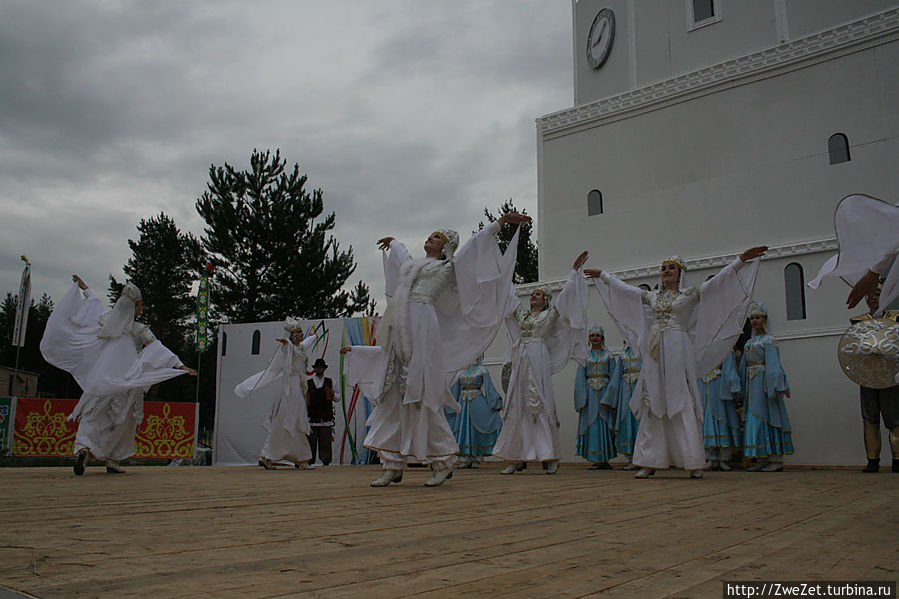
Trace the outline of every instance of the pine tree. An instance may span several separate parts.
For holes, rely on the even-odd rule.
[[[123,268],[126,278],[141,290],[143,301],[143,310],[138,320],[147,324],[161,343],[178,355],[186,352],[192,338],[192,321],[196,306],[195,300],[190,294],[192,283],[199,278],[203,262],[199,239],[189,233],[182,233],[173,219],[161,212],[158,216],[141,220],[137,227],[139,235],[137,240],[127,240],[133,254]],[[110,275],[108,295],[111,304],[119,297],[123,284]]]
[[[517,251],[517,258],[513,282],[519,284],[534,282],[539,279],[538,266],[538,249],[531,237],[533,230],[533,223],[521,223]],[[489,223],[495,222],[504,214],[517,212],[523,214],[527,214],[526,210],[518,210],[509,198],[500,208],[495,215],[485,206],[484,213]],[[511,223],[507,223],[501,227],[497,236],[499,245],[502,251],[506,250],[518,226]],[[479,231],[485,227],[484,222],[479,222]]]
[[[211,284],[211,298],[219,314],[234,322],[247,322],[283,319],[288,316],[323,318],[349,316],[364,310],[371,310],[373,305],[367,286],[360,282],[352,292],[344,291],[343,286],[356,267],[351,248],[343,251],[330,233],[335,226],[335,213],[325,215],[322,189],[306,191],[307,175],[301,175],[298,163],[289,172],[279,150],[262,152],[253,149],[249,170],[240,171],[226,163],[222,167],[210,166],[207,190],[197,201],[196,209],[206,223],[201,241],[216,271]]]

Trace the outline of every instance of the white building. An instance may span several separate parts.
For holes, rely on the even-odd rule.
[[[538,166],[538,230],[541,283],[559,290],[578,251],[590,250],[589,266],[612,271],[633,284],[656,284],[660,259],[675,252],[687,260],[689,284],[698,284],[753,244],[772,247],[761,267],[754,298],[767,304],[772,332],[778,337],[793,396],[788,402],[796,451],[786,462],[798,464],[863,464],[865,459],[857,388],[839,371],[835,347],[852,314],[843,307],[849,287],[830,279],[816,292],[804,286],[836,248],[832,217],[837,201],[851,193],[864,193],[896,203],[899,198],[899,1],[876,0],[573,0],[574,106],[537,119]],[[576,417],[572,404],[574,364],[555,377],[556,398],[562,423],[563,460],[574,460]],[[620,348],[620,335],[594,293],[589,314],[605,327],[610,347]],[[501,359],[498,342],[487,358]],[[890,460],[886,441],[883,459]]]

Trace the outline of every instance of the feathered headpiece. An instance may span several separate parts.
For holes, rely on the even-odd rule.
[[[664,258],[661,263],[662,264],[669,263],[673,263],[677,265],[681,271],[686,271],[687,269],[684,262],[681,257],[677,256],[678,255],[674,255]]]
[[[288,333],[292,333],[297,330],[303,330],[303,325],[299,320],[292,317],[287,317],[286,319],[284,328]]]
[[[444,245],[442,249],[443,258],[451,258],[459,245],[459,237],[458,232],[450,229],[439,229],[433,232],[443,237]]]
[[[750,305],[749,316],[756,315],[762,315],[767,318],[768,313],[767,308],[763,302],[757,301],[753,301]]]

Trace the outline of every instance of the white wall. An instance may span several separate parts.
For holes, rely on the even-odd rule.
[[[268,434],[261,424],[270,413],[280,385],[276,382],[256,391],[247,398],[241,400],[232,392],[235,386],[250,376],[265,369],[280,344],[274,339],[287,337],[283,321],[221,325],[219,335],[227,334],[226,356],[219,355],[215,428],[214,463],[226,465],[255,464]],[[337,389],[340,385],[340,360],[339,351],[344,329],[343,319],[301,320],[306,333],[316,327],[322,338],[309,355],[311,365],[316,358],[323,357],[329,366],[324,376],[332,378]],[[361,450],[361,442],[364,437],[365,408],[360,397],[354,418],[350,422],[351,431],[356,435],[357,448]],[[340,404],[335,404],[335,441],[333,445],[333,463],[339,463],[341,442],[344,425]],[[251,350],[253,331],[260,330],[261,339],[259,355],[252,355]],[[350,463],[351,453],[348,445],[344,452],[343,463]],[[222,341],[220,337],[218,347],[221,351]],[[347,403],[351,399],[347,393]]]
[[[592,254],[588,266],[617,271],[630,283],[656,283],[660,259],[675,252],[690,262],[689,282],[696,285],[745,248],[762,243],[773,247],[761,268],[754,298],[765,302],[794,394],[788,404],[797,452],[786,461],[805,464],[863,464],[858,388],[839,372],[835,346],[851,315],[843,307],[848,288],[838,280],[829,280],[818,291],[806,290],[806,319],[787,321],[783,269],[793,261],[802,265],[807,282],[835,249],[832,215],[838,200],[852,193],[864,193],[897,203],[899,140],[899,2],[809,2],[785,0],[778,16],[778,2],[720,2],[722,22],[687,33],[684,1],[660,2],[581,0],[575,3],[575,62],[578,105],[538,119],[538,229],[541,284],[559,288],[578,252],[587,249]],[[616,11],[619,36],[606,67],[592,73],[585,68],[582,48],[595,12],[607,5]],[[573,459],[576,418],[571,402],[574,369],[572,365],[555,379],[565,459]],[[826,141],[837,131],[848,135],[852,161],[830,166]],[[591,300],[590,315],[605,327],[610,347],[620,348],[621,337],[597,298]],[[591,188],[602,191],[604,214],[588,217],[586,197]],[[845,22],[885,9],[892,9],[843,27]],[[790,41],[781,44],[777,37],[786,25]],[[626,32],[636,35],[627,53]]]

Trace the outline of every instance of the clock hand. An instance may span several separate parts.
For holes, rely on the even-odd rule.
[[[594,47],[598,45],[603,38],[606,30],[608,29],[608,24],[605,20],[603,22],[596,36],[595,35],[595,40],[592,45]]]

